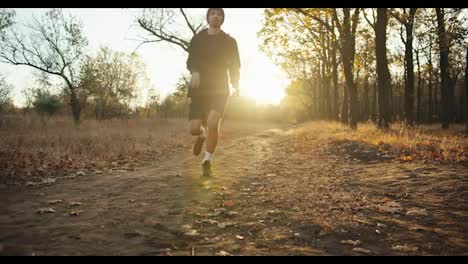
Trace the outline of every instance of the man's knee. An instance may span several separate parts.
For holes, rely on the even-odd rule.
[[[212,130],[217,130],[219,126],[219,123],[221,116],[219,113],[213,111],[213,112],[210,113],[207,124],[209,129]]]
[[[200,128],[196,129],[195,128],[191,128],[190,130],[190,134],[194,136],[198,136],[202,133],[201,132]]]
[[[190,127],[190,134],[194,136],[197,136],[201,134],[201,122],[195,121],[193,121]]]

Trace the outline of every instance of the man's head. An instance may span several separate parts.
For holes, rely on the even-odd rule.
[[[225,14],[223,8],[209,8],[207,12],[207,21],[210,26],[215,27],[220,27],[224,22]]]

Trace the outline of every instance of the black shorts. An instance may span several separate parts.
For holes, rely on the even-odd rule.
[[[206,122],[210,111],[213,110],[217,112],[223,116],[228,99],[229,95],[215,95],[211,96],[195,96],[191,97],[191,100],[189,110],[189,120],[201,120]]]

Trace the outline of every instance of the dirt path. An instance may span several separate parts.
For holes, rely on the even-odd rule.
[[[0,255],[259,255],[468,255],[468,168],[460,166],[437,166],[415,162],[402,163],[378,158],[367,147],[351,142],[333,142],[318,132],[296,128],[272,128],[221,142],[215,158],[215,178],[200,177],[200,157],[193,158],[188,150],[174,154],[165,160],[130,172],[115,172],[60,180],[48,186],[24,188],[20,190],[5,190],[0,193]],[[54,208],[54,213],[37,213],[39,208]],[[310,135],[304,147],[303,133]]]

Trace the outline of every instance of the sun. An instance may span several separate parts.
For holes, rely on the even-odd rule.
[[[285,94],[285,89],[287,85],[287,80],[282,72],[277,69],[270,64],[263,64],[263,65],[256,67],[249,72],[244,75],[245,76],[242,80],[241,85],[241,94],[249,97],[255,100],[257,104],[271,104],[278,105],[281,101]]]

